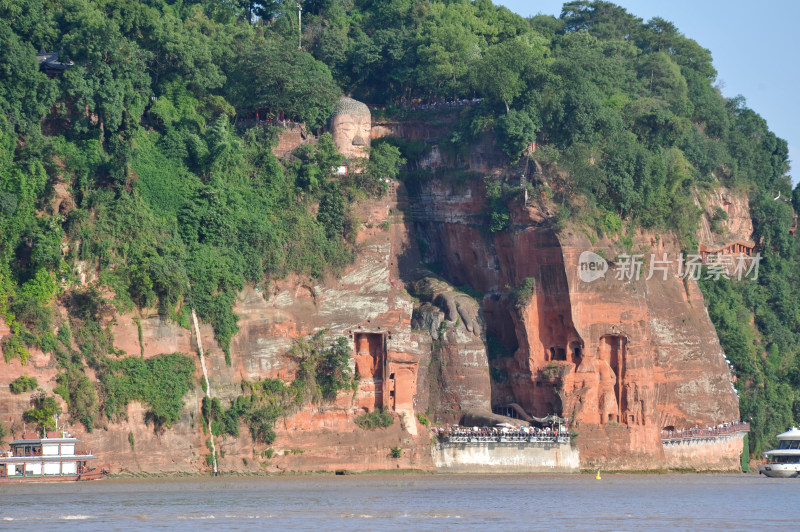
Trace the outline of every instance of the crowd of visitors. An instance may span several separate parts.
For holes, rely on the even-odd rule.
[[[472,443],[491,442],[523,442],[540,443],[569,442],[569,436],[565,426],[551,427],[540,427],[526,426],[516,427],[510,426],[484,427],[465,427],[457,425],[450,425],[433,429],[434,434],[438,436],[440,441]]]
[[[441,99],[436,101],[425,103],[420,101],[406,102],[399,106],[400,108],[408,110],[428,110],[432,111],[446,109],[450,109],[468,106],[476,106],[482,103],[482,98],[473,98],[471,99],[463,99],[447,100]],[[367,105],[372,110],[386,110],[386,106],[374,105]]]

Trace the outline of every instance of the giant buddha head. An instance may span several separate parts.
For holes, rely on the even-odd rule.
[[[368,156],[367,150],[370,145],[371,123],[371,113],[366,105],[351,98],[342,96],[337,103],[331,122],[331,132],[335,143],[340,153],[349,159]]]

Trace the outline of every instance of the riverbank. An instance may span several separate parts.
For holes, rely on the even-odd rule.
[[[543,471],[539,472],[502,470],[494,471],[488,469],[483,471],[426,470],[404,469],[316,471],[290,471],[277,473],[229,472],[222,471],[215,477],[209,473],[149,473],[143,474],[121,473],[109,475],[106,479],[125,480],[158,480],[223,478],[236,479],[284,478],[354,476],[358,477],[409,476],[413,475],[429,477],[455,476],[459,477],[516,476],[528,476],[543,477],[555,474],[569,476],[596,475],[597,469],[580,468],[574,471],[564,472]],[[699,475],[703,476],[726,475],[759,476],[756,467],[749,472],[732,471],[715,471],[684,469],[613,470],[600,470],[603,476],[618,475],[638,476],[689,475]]]

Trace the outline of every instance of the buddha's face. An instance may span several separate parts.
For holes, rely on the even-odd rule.
[[[331,130],[334,141],[339,151],[347,158],[362,157],[367,157],[367,149],[370,145],[371,123],[371,119],[369,115],[338,114],[334,116],[331,122]]]

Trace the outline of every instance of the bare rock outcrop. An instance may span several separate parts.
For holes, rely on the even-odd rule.
[[[697,193],[696,204],[704,210],[697,233],[698,242],[710,249],[719,248],[730,242],[739,241],[751,242],[753,233],[753,225],[750,213],[749,200],[746,193],[733,191],[724,186],[702,194]]]
[[[410,292],[425,302],[415,310],[411,326],[415,329],[427,331],[433,341],[429,377],[431,383],[429,405],[436,421],[456,423],[467,409],[491,409],[491,390],[483,320],[478,301],[441,280],[430,276],[411,283]]]

